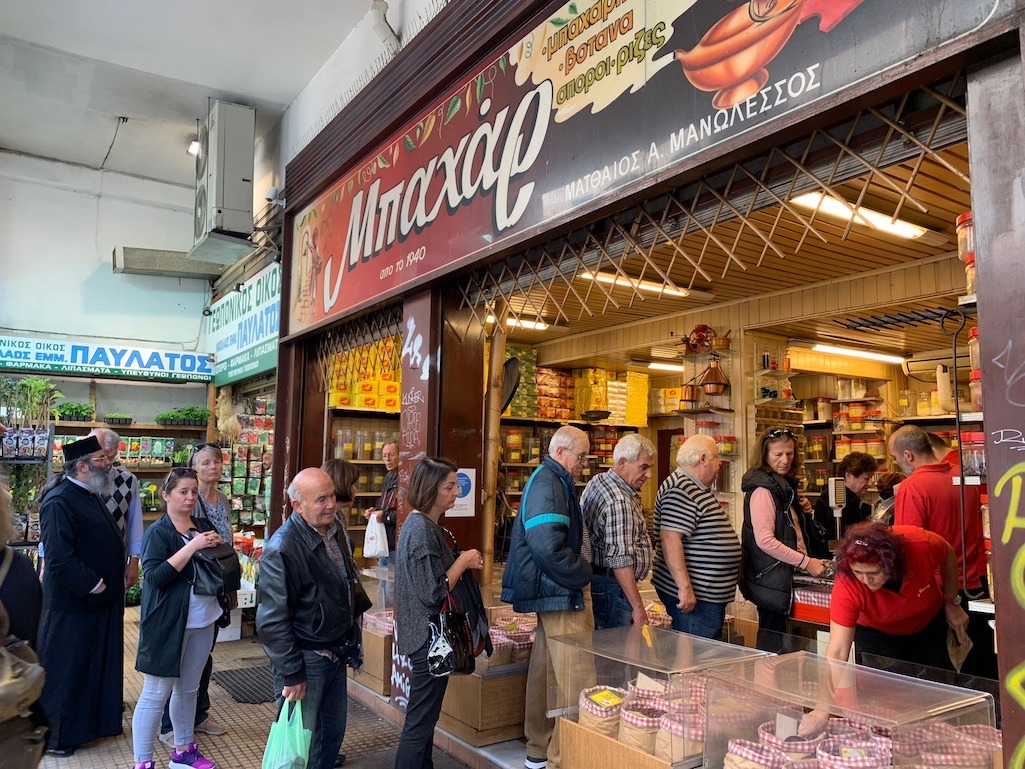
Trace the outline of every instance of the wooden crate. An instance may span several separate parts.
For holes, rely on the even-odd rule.
[[[440,728],[473,745],[480,746],[521,738],[523,734],[523,722],[525,705],[526,672],[523,666],[507,666],[490,670],[485,673],[450,677],[439,721]]]
[[[560,748],[561,764],[566,767],[579,767],[589,769],[622,769],[627,766],[631,769],[670,769],[670,763],[580,725],[576,722],[563,718],[560,727]]]
[[[390,682],[391,676],[393,635],[383,635],[364,629],[363,636],[364,664],[363,669],[358,672],[348,669],[349,677],[377,693],[384,695],[390,695]]]

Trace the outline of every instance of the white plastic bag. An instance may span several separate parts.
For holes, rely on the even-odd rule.
[[[381,558],[389,556],[389,550],[385,528],[378,515],[373,515],[368,519],[363,546],[363,558]]]

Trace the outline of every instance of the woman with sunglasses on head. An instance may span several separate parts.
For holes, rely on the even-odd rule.
[[[787,619],[792,606],[792,585],[794,572],[799,569],[817,577],[826,573],[829,561],[810,556],[806,545],[812,508],[809,501],[798,496],[794,465],[797,441],[790,428],[774,428],[764,432],[755,443],[749,468],[742,480],[742,489],[745,493],[742,533],[742,558],[740,588],[743,595],[757,606],[759,626],[757,648],[775,653],[784,649],[783,635],[787,633]]]
[[[169,769],[212,769],[216,764],[201,754],[194,740],[194,723],[197,691],[202,671],[212,649],[215,624],[225,612],[217,597],[196,595],[192,587],[195,580],[194,553],[213,547],[224,541],[209,522],[193,515],[199,492],[197,472],[190,468],[175,468],[165,479],[161,493],[167,512],[147,529],[142,543],[142,569],[145,576],[136,667],[144,676],[144,685],[132,718],[133,748],[137,769],[154,769],[153,750],[161,713],[169,696],[174,746]]]
[[[224,541],[233,544],[234,532],[230,519],[230,502],[227,496],[216,487],[221,477],[223,464],[222,451],[219,445],[212,443],[202,443],[193,447],[187,466],[196,471],[198,483],[198,494],[192,514],[196,518],[208,521]],[[203,670],[198,691],[195,718],[195,731],[214,736],[226,734],[226,727],[209,717],[210,702],[209,690],[213,661],[211,653]],[[170,747],[174,739],[169,707],[165,707],[162,718],[160,740]],[[233,593],[228,599],[232,609],[237,601],[237,595]],[[214,629],[214,643],[216,643],[218,628]]]

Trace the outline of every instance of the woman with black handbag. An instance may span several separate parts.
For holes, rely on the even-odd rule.
[[[193,558],[198,551],[217,547],[223,540],[209,522],[192,515],[199,492],[197,472],[190,468],[175,468],[166,476],[161,493],[166,505],[166,513],[146,530],[142,546],[142,567],[144,582],[136,668],[144,674],[144,684],[132,719],[133,747],[137,769],[154,769],[153,749],[164,704],[169,696],[175,748],[170,761],[170,769],[212,769],[217,765],[201,754],[194,740],[194,722],[197,690],[203,669],[212,648],[215,624],[225,612],[217,596],[203,595],[195,591],[197,568]]]
[[[413,672],[404,726],[396,754],[395,769],[429,769],[433,767],[432,754],[433,732],[440,714],[448,678],[432,676],[428,669],[428,653],[432,640],[431,623],[442,610],[451,591],[467,569],[480,569],[484,565],[479,550],[466,550],[456,556],[448,545],[440,521],[443,514],[454,506],[458,492],[457,467],[451,460],[426,457],[418,463],[410,476],[408,502],[413,509],[401,529],[398,542],[396,564],[396,639],[399,653],[409,655]]]

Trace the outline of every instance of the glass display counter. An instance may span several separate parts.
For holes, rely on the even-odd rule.
[[[634,626],[570,634],[549,639],[557,684],[551,680],[548,696],[549,715],[565,718],[561,730],[562,763],[566,766],[605,769],[701,766],[705,725],[705,671],[715,667],[767,656],[764,652],[652,626]]]
[[[912,678],[844,662],[836,662],[804,651],[773,657],[747,660],[710,670],[707,676],[704,764],[709,767],[771,767],[815,765],[824,769],[891,767],[927,767],[950,766],[975,769],[1003,767],[999,733],[994,727],[994,699],[988,694]]]
[[[394,567],[376,567],[362,569],[361,577],[364,588],[373,603],[372,607],[363,617],[363,636],[364,666],[359,672],[349,669],[349,677],[379,694],[386,695],[390,694],[390,682],[391,678],[395,590],[394,585]]]

